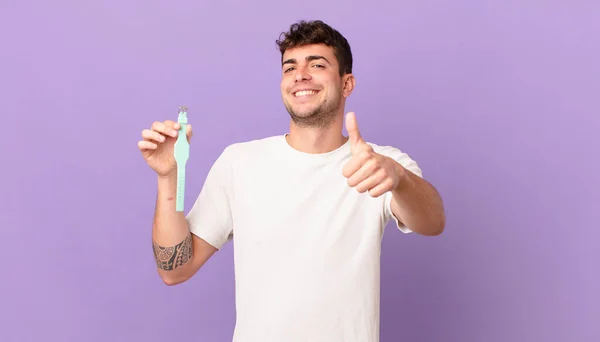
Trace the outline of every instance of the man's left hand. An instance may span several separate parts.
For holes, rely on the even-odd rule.
[[[375,152],[372,147],[363,140],[359,132],[357,123],[354,112],[349,112],[346,117],[346,126],[349,136],[351,147],[352,157],[348,163],[344,166],[342,173],[348,180],[348,185],[356,188],[357,191],[361,193],[368,191],[372,197],[378,197],[387,192],[396,189],[407,177],[405,169],[393,159]]]

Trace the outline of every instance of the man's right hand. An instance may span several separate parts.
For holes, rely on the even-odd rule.
[[[142,155],[150,167],[157,173],[159,177],[167,177],[176,174],[176,162],[174,156],[174,145],[177,139],[180,123],[168,120],[163,122],[154,122],[150,129],[144,129],[142,132],[142,140],[138,142],[138,147]],[[191,125],[187,123],[186,135],[189,143],[193,134]]]

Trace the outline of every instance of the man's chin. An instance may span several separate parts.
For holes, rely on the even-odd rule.
[[[288,107],[288,112],[293,116],[300,118],[308,118],[317,115],[319,111],[315,106],[293,106],[289,108]]]
[[[294,116],[301,118],[306,118],[314,116],[318,114],[316,111],[312,110],[294,110],[293,113]]]

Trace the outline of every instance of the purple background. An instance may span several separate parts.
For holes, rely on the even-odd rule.
[[[356,111],[362,135],[375,143],[396,145],[416,159],[443,196],[447,212],[447,230],[441,237],[427,238],[387,229],[384,241],[382,283],[382,342],[411,341],[600,341],[599,207],[598,129],[600,125],[600,5],[595,1],[382,1],[354,4],[339,0],[319,3],[220,1],[46,1],[2,0],[0,7],[1,42],[0,113],[2,117],[0,218],[2,250],[0,341],[230,341],[234,324],[234,285],[231,243],[191,280],[177,287],[165,287],[156,274],[151,248],[151,226],[156,187],[155,177],[139,155],[136,144],[142,130],[156,120],[175,119],[178,105],[186,104],[195,130],[186,199],[188,211],[211,164],[227,144],[286,132],[289,119],[279,95],[279,55],[273,40],[295,20],[320,18],[338,28],[350,41],[354,52],[357,87],[346,109]]]

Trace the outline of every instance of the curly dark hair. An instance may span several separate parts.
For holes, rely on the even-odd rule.
[[[335,57],[336,57],[339,65],[339,72],[340,76],[352,73],[352,69],[353,59],[351,49],[349,44],[345,37],[339,32],[320,20],[306,21],[303,20],[291,25],[289,31],[282,33],[276,43],[280,51],[282,56],[287,49],[312,44],[324,44],[333,48]]]

